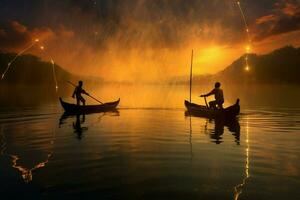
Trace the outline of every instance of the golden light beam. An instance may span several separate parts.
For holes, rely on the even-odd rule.
[[[240,195],[241,194],[242,194],[244,186],[246,185],[247,181],[250,177],[250,171],[249,173],[250,164],[249,153],[250,153],[249,136],[249,123],[247,118],[246,127],[246,139],[245,141],[246,145],[245,154],[246,155],[245,164],[244,169],[245,167],[244,176],[245,176],[242,181],[243,182],[239,184],[234,187],[234,200],[238,200]]]
[[[248,40],[249,43],[251,43],[250,31],[248,25],[244,12],[241,6],[241,5],[240,1],[237,1],[237,4],[239,8],[243,21],[245,26]]]
[[[249,27],[243,10],[241,5],[240,1],[237,1],[237,6],[238,4],[239,10],[241,15],[245,26],[245,30],[247,35],[247,38],[248,42],[247,40],[248,46],[247,44],[245,51],[246,49],[245,63],[246,67],[245,65],[245,71],[249,71],[250,69],[248,59],[248,55],[251,51],[251,42],[252,44],[250,33]]]
[[[55,63],[51,56],[45,51],[45,47],[44,46],[40,46],[40,49],[47,54],[48,57],[50,57],[50,61],[52,65],[52,72],[53,78],[55,85],[55,89],[57,93],[58,91],[58,85],[55,69]]]
[[[52,67],[53,76],[55,83],[55,87],[57,93],[58,90],[58,85],[56,75],[55,68],[55,64],[53,59],[51,59]]]
[[[8,62],[6,69],[4,71],[1,76],[1,80],[3,80],[6,74],[15,60],[21,55],[30,49],[34,46],[35,46],[38,41],[39,43],[39,39],[35,39],[30,45],[18,53],[12,60]]]

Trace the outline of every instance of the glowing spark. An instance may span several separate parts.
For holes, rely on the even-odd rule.
[[[239,1],[237,2],[241,15],[244,22],[244,26],[245,25],[248,38],[249,40],[250,38],[249,32],[250,32],[246,19],[244,12],[241,6]]]
[[[45,49],[44,46],[40,46],[40,49],[43,50]]]
[[[251,41],[250,32],[246,19],[243,9],[242,9],[240,1],[237,1],[237,4],[239,8],[240,12],[241,15],[245,26],[245,28],[247,35],[247,39],[249,44],[246,46],[245,51],[246,49],[245,62],[245,66],[246,64],[245,70],[247,71],[251,70],[250,69],[248,61],[248,57],[251,50]]]
[[[38,37],[36,40],[35,38],[35,42],[39,42],[39,41]]]

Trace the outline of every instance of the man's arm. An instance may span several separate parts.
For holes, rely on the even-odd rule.
[[[207,97],[211,95],[215,94],[215,89],[212,90],[212,91],[206,94],[200,96],[203,97]]]
[[[89,94],[84,90],[82,90],[82,93],[89,96]]]
[[[74,99],[76,92],[77,88],[75,88],[73,93],[72,96]]]

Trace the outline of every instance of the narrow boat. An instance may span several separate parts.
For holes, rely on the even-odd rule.
[[[190,101],[185,100],[185,107],[187,108],[187,112],[191,114],[191,115],[203,117],[214,118],[219,118],[232,119],[239,115],[240,111],[239,99],[238,98],[235,104],[224,109],[212,109],[207,107],[209,106],[199,105],[194,103],[188,102]]]
[[[60,102],[66,113],[73,114],[85,114],[92,113],[103,112],[114,111],[118,105],[120,101],[120,97],[117,101],[111,102],[106,103],[98,105],[87,105],[83,106],[81,105],[79,106],[75,104],[72,104],[65,102],[60,98],[59,97]]]
[[[202,117],[215,118],[221,118],[226,120],[230,120],[235,118],[238,114],[239,116],[240,110],[239,100],[238,98],[235,104],[224,109],[213,109],[208,107],[207,102],[205,97],[204,96],[206,106],[200,105],[193,103],[192,102],[192,84],[193,64],[193,53],[194,51],[192,50],[191,58],[190,75],[189,93],[190,95],[189,101],[185,100],[184,104],[187,109],[187,111],[190,115]]]

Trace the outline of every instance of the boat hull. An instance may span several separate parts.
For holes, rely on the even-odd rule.
[[[75,104],[72,104],[65,102],[60,98],[59,99],[61,104],[66,113],[71,114],[82,114],[95,113],[112,111],[116,110],[117,107],[120,101],[120,99],[117,100],[117,101],[105,103],[100,105],[89,105],[83,106],[81,105],[79,106]]]
[[[194,103],[188,102],[190,101],[185,100],[185,106],[187,110],[187,112],[191,115],[203,117],[212,118],[219,118],[230,119],[234,118],[239,115],[240,111],[239,100],[239,98],[236,103],[236,104],[233,105],[224,109],[212,109],[205,107],[207,106],[199,105]]]

